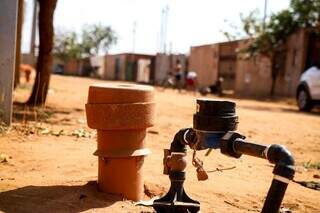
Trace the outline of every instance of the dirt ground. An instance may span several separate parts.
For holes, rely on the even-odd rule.
[[[14,123],[9,132],[0,136],[0,152],[2,159],[0,166],[0,211],[7,212],[139,212],[152,212],[152,208],[134,206],[132,202],[124,200],[117,196],[98,192],[95,182],[97,178],[97,158],[91,154],[96,150],[95,131],[87,128],[84,107],[86,101],[89,84],[102,81],[91,79],[53,75],[48,100],[46,107],[35,110],[26,108],[22,104],[14,103]],[[304,164],[313,165],[320,162],[320,112],[306,113],[298,112],[293,100],[265,101],[230,99],[237,103],[237,113],[240,119],[239,131],[247,136],[247,139],[264,144],[271,144],[276,143],[286,145],[296,158],[297,169],[295,180],[300,181],[320,181],[316,178],[320,171]],[[207,170],[234,167],[234,169],[209,173],[209,180],[202,182],[197,181],[195,169],[191,165],[191,152],[188,153],[187,179],[185,185],[186,192],[192,198],[201,202],[201,212],[259,212],[272,179],[272,165],[265,160],[244,156],[239,160],[234,159],[224,156],[218,151],[213,151],[210,156],[204,157],[204,151],[198,153]],[[169,186],[168,176],[162,174],[162,165],[163,149],[168,147],[175,133],[181,128],[190,127],[192,123],[192,116],[195,110],[195,99],[200,96],[185,92],[180,94],[176,91],[170,89],[163,91],[156,87],[157,121],[155,126],[151,128],[147,136],[147,144],[153,153],[145,159],[144,170],[145,185],[150,196],[160,195],[166,192]],[[320,212],[320,192],[302,186],[296,183],[290,183],[283,204],[283,212]],[[15,91],[15,102],[22,102],[26,100],[32,86],[23,84]]]

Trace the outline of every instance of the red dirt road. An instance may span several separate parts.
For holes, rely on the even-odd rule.
[[[0,154],[4,154],[8,162],[0,163],[0,211],[7,212],[139,212],[152,212],[151,208],[134,206],[131,201],[124,201],[119,197],[98,192],[94,182],[97,178],[97,159],[92,154],[96,148],[96,141],[94,131],[87,128],[84,109],[89,84],[102,81],[83,78],[58,76],[53,75],[48,99],[47,108],[38,110],[37,117],[33,110],[29,111],[22,106],[15,105],[15,116],[13,128],[5,135],[0,136]],[[239,160],[234,159],[221,155],[219,151],[213,151],[209,157],[204,157],[204,151],[198,153],[208,171],[218,168],[237,167],[231,170],[209,173],[209,180],[202,182],[197,182],[195,169],[191,165],[191,152],[188,153],[187,179],[185,185],[186,192],[192,198],[201,202],[201,212],[259,212],[272,179],[272,165],[265,160],[244,156]],[[302,164],[307,162],[320,163],[320,113],[316,112],[309,114],[298,112],[295,105],[282,101],[277,102],[231,99],[237,103],[237,113],[240,119],[239,132],[247,135],[247,139],[264,144],[271,144],[276,143],[285,145],[295,156],[297,166],[296,181],[320,181],[313,176],[320,175],[320,170],[303,168]],[[162,174],[162,165],[163,149],[168,147],[175,133],[181,128],[190,127],[192,123],[192,115],[195,110],[195,97],[193,93],[186,93],[180,94],[176,91],[171,90],[161,91],[156,88],[157,120],[155,127],[151,128],[147,137],[147,144],[153,153],[145,159],[144,170],[144,177],[148,196],[159,195],[166,192],[169,186],[169,177]],[[294,212],[320,212],[320,192],[303,187],[295,183],[290,183],[282,206]],[[22,102],[26,99],[31,86],[27,85],[18,89],[15,95],[15,99]]]

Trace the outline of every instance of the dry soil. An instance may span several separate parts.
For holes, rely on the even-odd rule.
[[[124,200],[118,196],[98,192],[95,182],[97,178],[97,158],[91,154],[96,150],[95,131],[87,128],[84,107],[86,101],[89,84],[102,81],[91,79],[53,75],[46,107],[35,110],[29,109],[18,103],[14,104],[14,124],[7,133],[0,136],[0,153],[3,161],[0,165],[0,211],[7,212],[139,212],[152,212],[152,208],[134,206],[132,202]],[[247,139],[263,144],[283,144],[292,152],[296,159],[297,169],[295,180],[300,181],[320,181],[316,177],[320,175],[320,170],[302,166],[305,164],[320,164],[320,112],[306,113],[298,112],[293,100],[263,101],[227,98],[237,103],[237,113],[240,119],[239,131],[247,136]],[[188,153],[187,179],[185,185],[185,190],[190,197],[201,202],[201,212],[259,212],[261,208],[272,178],[272,170],[273,166],[264,160],[246,156],[238,160],[224,156],[218,151],[213,151],[210,156],[204,158],[204,152],[199,152],[198,156],[202,159],[207,170],[236,167],[230,170],[209,173],[209,180],[202,182],[197,181],[195,169],[191,165],[191,152]],[[200,96],[190,92],[179,93],[170,89],[163,91],[156,87],[157,121],[155,126],[149,129],[146,142],[153,153],[145,159],[144,174],[146,193],[145,199],[165,193],[169,186],[168,176],[162,174],[162,165],[163,149],[168,147],[175,133],[181,128],[190,127],[192,123],[192,116],[195,110],[195,99]],[[283,211],[288,210],[295,212],[320,212],[320,192],[299,185],[295,183],[290,183],[283,204]],[[26,100],[32,86],[24,84],[15,91],[15,102],[22,102]],[[218,98],[213,96],[206,96],[212,98]]]

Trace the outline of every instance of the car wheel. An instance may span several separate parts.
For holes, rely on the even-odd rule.
[[[310,98],[310,96],[307,90],[303,89],[299,90],[297,97],[297,103],[300,111],[311,111],[311,110],[313,106],[312,107],[312,102]]]

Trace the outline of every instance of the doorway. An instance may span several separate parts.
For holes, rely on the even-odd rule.
[[[309,40],[308,44],[307,55],[305,67],[304,71],[305,70],[306,70],[312,66],[315,61],[319,61],[320,59],[320,34],[316,33],[311,33],[309,36]]]

